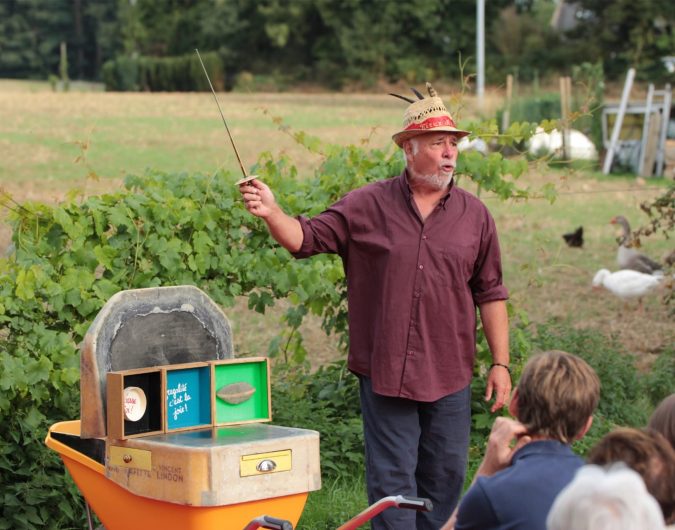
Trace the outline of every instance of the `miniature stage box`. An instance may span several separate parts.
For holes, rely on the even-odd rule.
[[[213,402],[214,424],[220,426],[237,423],[262,422],[271,420],[271,394],[270,387],[269,366],[267,358],[260,357],[231,360],[211,362],[212,380],[215,386],[213,393]]]
[[[263,357],[167,365],[158,367],[111,372],[107,373],[107,433],[109,438],[121,440],[129,438],[218,426],[267,421],[271,420],[271,397],[268,359]]]
[[[108,434],[106,476],[133,493],[159,500],[194,506],[214,506],[238,502],[244,502],[316,489],[320,481],[319,472],[318,433],[306,430],[253,424],[271,420],[271,395],[268,358],[255,357],[171,365],[107,373]]]
[[[130,438],[136,436],[145,436],[164,432],[164,409],[162,401],[162,372],[158,369],[135,369],[122,372],[111,372],[107,374],[107,426],[109,436],[116,439]]]
[[[190,363],[192,364],[174,365],[164,368],[164,388],[163,392],[166,416],[165,432],[193,429],[203,427],[210,427],[212,423],[211,402],[212,389],[211,378],[211,367],[206,363]]]

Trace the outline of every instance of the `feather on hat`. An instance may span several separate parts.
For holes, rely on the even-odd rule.
[[[427,81],[426,86],[430,97],[425,97],[418,91],[411,87],[411,89],[418,99],[416,100],[396,94],[389,94],[410,103],[404,114],[403,129],[391,137],[399,147],[407,140],[415,136],[431,132],[453,132],[459,138],[469,135],[469,131],[458,129],[453,119],[435,89]]]

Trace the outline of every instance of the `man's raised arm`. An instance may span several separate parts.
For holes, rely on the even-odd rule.
[[[303,244],[303,233],[300,223],[297,219],[286,214],[278,205],[270,188],[259,180],[255,179],[241,185],[239,189],[244,201],[247,210],[252,214],[263,219],[267,224],[269,232],[276,241],[290,252],[298,252]]]

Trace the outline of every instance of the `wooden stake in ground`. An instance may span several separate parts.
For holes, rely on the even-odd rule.
[[[560,79],[561,120],[562,160],[570,160],[570,111],[571,107],[570,103],[571,99],[571,78],[567,76]]]
[[[506,83],[506,99],[505,108],[502,117],[502,132],[505,132],[508,128],[510,124],[510,113],[512,101],[513,85],[513,75],[508,73]]]

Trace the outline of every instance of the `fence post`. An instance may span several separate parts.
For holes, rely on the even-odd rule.
[[[506,100],[505,107],[504,111],[502,115],[502,132],[505,132],[508,128],[510,124],[510,113],[512,101],[513,89],[513,75],[508,73],[506,83]]]

